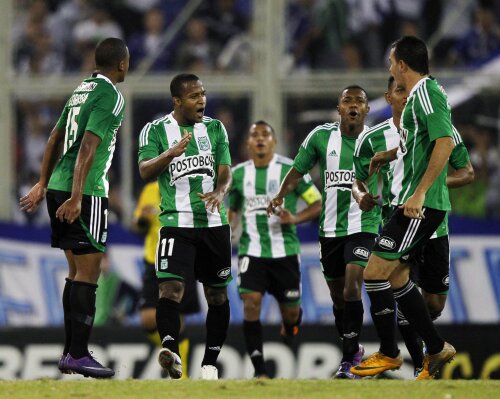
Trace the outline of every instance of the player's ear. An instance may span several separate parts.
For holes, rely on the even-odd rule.
[[[174,106],[179,106],[181,103],[181,99],[179,97],[175,96],[174,95],[173,100]]]
[[[385,99],[387,103],[387,104],[392,105],[390,93],[389,95],[389,92],[386,91],[384,94]]]

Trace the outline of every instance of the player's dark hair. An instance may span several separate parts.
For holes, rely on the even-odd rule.
[[[387,87],[388,91],[390,91],[393,85],[393,84],[395,81],[394,77],[391,75],[390,77],[389,75]]]
[[[340,99],[341,99],[343,93],[347,90],[356,89],[360,90],[364,92],[367,98],[368,98],[368,95],[365,89],[358,85],[350,85],[341,90],[340,94],[338,98],[338,102],[340,103]]]
[[[193,74],[177,74],[172,80],[170,84],[170,92],[172,97],[182,97],[183,85],[188,82],[201,80],[199,78],[199,77]]]
[[[429,60],[427,48],[424,42],[419,38],[412,36],[404,36],[394,42],[391,46],[394,50],[394,56],[397,61],[403,61],[414,71],[424,75],[429,74]]]
[[[271,131],[273,136],[276,136],[274,128],[267,122],[263,120],[259,120],[255,122],[254,121],[253,125],[264,125],[270,128]]]
[[[106,38],[99,42],[96,47],[95,52],[95,61],[97,69],[105,69],[105,70],[114,68],[119,65],[119,63],[126,59],[128,52],[127,48],[125,44],[121,39],[115,38]]]

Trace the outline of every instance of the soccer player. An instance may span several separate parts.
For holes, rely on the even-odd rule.
[[[399,143],[399,137],[398,128],[402,112],[406,103],[407,94],[404,87],[395,83],[394,79],[391,75],[388,82],[388,90],[385,94],[386,101],[391,105],[393,117],[372,128],[360,137],[357,143],[354,159],[356,178],[353,188],[353,195],[363,211],[368,211],[379,204],[376,197],[377,187],[377,175],[370,175],[369,165],[373,156],[380,160],[377,165],[382,167],[382,162],[389,161],[390,165],[385,164],[379,171],[382,175],[382,225],[386,223],[393,210],[392,199],[397,193],[391,194],[392,173],[397,157],[397,147]],[[447,215],[441,224],[428,242],[406,262],[410,263],[409,271],[412,280],[422,289],[422,293],[428,309],[433,320],[438,318],[445,306],[448,291],[449,269],[449,244]],[[452,125],[455,147],[450,155],[449,164],[455,169],[447,177],[448,188],[455,188],[471,183],[474,177],[474,172],[465,146],[458,131]],[[422,370],[423,358],[422,344],[413,326],[409,324],[401,311],[397,309],[397,321],[399,329],[414,363],[417,379],[424,379],[428,374],[426,370]],[[367,192],[366,181],[371,190]]]
[[[353,156],[356,139],[366,128],[364,121],[369,109],[366,92],[360,86],[349,86],[340,93],[338,109],[340,116],[340,123],[327,123],[319,126],[312,130],[302,144],[291,168],[282,182],[279,193],[270,201],[267,211],[270,216],[276,208],[282,206],[285,196],[294,190],[305,174],[318,162],[322,180],[322,209],[320,219],[320,252],[322,269],[333,301],[333,311],[337,329],[342,340],[343,354],[341,363],[335,377],[352,379],[357,378],[350,371],[351,366],[356,365],[360,362],[365,351],[358,341],[363,319],[363,308],[361,298],[361,290],[363,279],[363,270],[366,264],[378,230],[379,218],[376,210],[363,213],[351,195],[352,186],[354,179]]]
[[[158,302],[158,284],[155,267],[156,248],[158,244],[158,233],[160,229],[159,215],[160,193],[158,181],[146,183],[141,193],[134,214],[132,226],[134,231],[145,236],[144,247],[144,260],[143,283],[139,302],[141,323],[146,332],[149,339],[155,346],[161,347],[161,344],[156,323],[156,309]],[[189,339],[184,334],[184,315],[200,312],[197,286],[193,270],[187,270],[185,281],[186,286],[179,308],[180,315],[179,350],[183,368],[183,378],[187,377],[188,367]]]
[[[184,293],[184,281],[189,269],[193,270],[196,277],[203,285],[208,307],[206,322],[206,344],[201,373],[202,379],[218,379],[216,361],[225,340],[229,323],[230,311],[226,286],[231,282],[231,253],[230,230],[223,199],[231,183],[230,158],[227,133],[221,121],[204,116],[206,104],[206,92],[199,78],[192,74],[181,74],[174,77],[169,86],[174,105],[173,112],[144,126],[140,134],[138,158],[140,175],[145,180],[158,179],[161,201],[159,242],[156,255],[156,273],[159,283],[159,299],[156,315],[156,321],[163,348],[159,353],[159,364],[175,379],[182,377],[182,364],[179,355],[179,332],[180,328],[179,305]]]
[[[300,248],[295,225],[317,217],[321,210],[321,195],[308,175],[301,180],[296,189],[285,197],[283,206],[277,214],[267,218],[266,209],[270,199],[276,194],[285,175],[291,169],[293,161],[275,153],[276,139],[274,129],[266,121],[258,121],[250,126],[247,138],[247,144],[250,160],[235,166],[233,170],[233,181],[229,196],[229,219],[234,229],[237,224],[237,216],[241,211],[242,229],[239,244],[239,269],[238,280],[239,292],[244,305],[244,318],[243,327],[247,350],[255,370],[254,377],[263,378],[269,377],[264,363],[262,329],[260,318],[262,299],[267,290],[278,301],[283,321],[281,333],[286,342],[291,343],[298,330],[301,321],[300,294],[300,271],[299,258]],[[308,206],[296,213],[297,198],[302,198]]]
[[[63,249],[68,262],[69,270],[62,298],[64,312],[65,340],[64,350],[59,362],[59,369],[64,373],[77,373],[88,377],[111,378],[115,371],[102,365],[92,357],[88,350],[88,343],[92,328],[95,312],[95,296],[101,261],[106,245],[109,183],[107,175],[114,153],[118,129],[122,122],[125,105],[123,97],[115,85],[124,81],[129,65],[128,49],[120,39],[106,38],[97,45],[95,52],[96,71],[79,85],[68,100],[58,121],[51,133],[44,153],[39,181],[20,201],[21,210],[34,211],[46,195],[52,230],[51,245]]]
[[[387,370],[399,369],[403,361],[395,340],[395,298],[398,307],[426,344],[428,351],[424,358],[424,367],[432,377],[438,373],[444,363],[451,360],[456,352],[452,345],[444,341],[437,332],[418,288],[408,278],[408,264],[400,263],[400,259],[427,242],[451,208],[446,183],[446,165],[454,147],[450,110],[445,92],[429,74],[427,49],[424,42],[413,36],[404,36],[392,44],[390,55],[390,72],[397,84],[406,88],[409,92],[401,120],[400,146],[392,185],[393,192],[397,194],[392,203],[397,206],[377,239],[364,274],[365,286],[371,301],[371,315],[381,342],[380,350],[358,365],[351,368],[352,373],[361,376],[373,376]]]

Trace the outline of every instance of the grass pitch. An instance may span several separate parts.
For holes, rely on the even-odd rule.
[[[46,399],[71,398],[94,399],[161,398],[190,399],[198,398],[207,399],[217,398],[244,399],[256,398],[261,399],[303,399],[316,398],[365,399],[388,398],[421,399],[450,399],[499,397],[500,389],[500,381],[484,380],[467,381],[463,380],[412,381],[390,380],[364,380],[360,381],[330,380],[223,380],[215,381],[181,380],[177,381],[165,380],[109,380],[105,381],[95,380],[64,381],[54,380],[16,381],[0,381],[0,398],[11,399]]]

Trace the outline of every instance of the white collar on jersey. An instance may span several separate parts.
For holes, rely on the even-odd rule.
[[[408,97],[412,96],[413,93],[422,85],[425,80],[429,79],[429,76],[424,76],[426,77],[421,78],[414,86],[410,92],[408,96]]]
[[[395,125],[393,118],[394,117],[392,117],[388,119],[388,122],[392,130],[393,129],[397,131],[400,129],[396,126]]]
[[[105,76],[101,74],[97,73],[97,76],[96,74],[95,78],[99,78],[104,80],[111,84],[113,87],[114,85],[111,81],[111,80]]]

